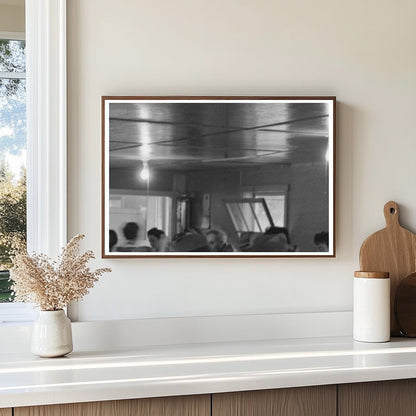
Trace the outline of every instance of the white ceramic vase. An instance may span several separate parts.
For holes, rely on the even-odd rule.
[[[73,350],[72,337],[71,322],[62,309],[57,311],[40,311],[38,319],[35,322],[33,328],[31,344],[31,351],[32,353],[41,357],[58,357],[63,356],[69,353]]]

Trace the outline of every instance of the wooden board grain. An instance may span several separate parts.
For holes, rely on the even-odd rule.
[[[416,246],[416,235],[401,226],[399,220],[399,208],[396,202],[392,201],[385,203],[384,210],[384,214],[387,227],[369,236],[362,244],[359,257],[361,271],[378,271],[390,273],[391,287],[390,301],[391,307],[391,334],[395,336],[400,335],[399,329],[394,317],[394,303],[396,290],[398,285],[401,280],[416,270],[416,260],[415,256]]]
[[[413,379],[409,380],[398,380],[378,382],[359,383],[340,385],[338,387],[338,416],[405,416],[416,415],[416,380]]]
[[[77,403],[55,405],[37,406],[15,408],[14,416],[210,416],[211,412],[210,399],[210,395],[195,395],[191,396],[181,396],[143,399]]]
[[[218,416],[310,416],[334,416],[336,413],[336,385],[332,386],[318,386],[280,389],[213,394],[212,399],[212,416]]]
[[[12,409],[0,409],[0,416],[12,416]]]

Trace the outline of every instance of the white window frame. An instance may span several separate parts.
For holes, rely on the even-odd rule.
[[[4,31],[0,31],[0,37],[1,39],[12,40],[25,40],[25,33],[23,32],[16,32]]]
[[[26,0],[26,38],[27,60],[27,122],[28,158],[27,162],[28,190],[28,250],[42,252],[55,258],[67,239],[67,136],[66,47],[66,0]]]
[[[26,32],[27,118],[27,244],[29,252],[35,251],[44,253],[55,258],[67,240],[67,87],[66,64],[66,0],[25,0]],[[7,317],[6,323],[27,321],[33,319],[33,310],[25,304],[2,304],[2,316]]]

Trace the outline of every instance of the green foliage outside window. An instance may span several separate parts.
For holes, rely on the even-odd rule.
[[[11,294],[8,270],[11,266],[11,259],[15,250],[24,247],[26,243],[26,176],[24,170],[18,181],[13,181],[13,176],[9,170],[4,160],[0,164],[0,262],[0,302],[6,302],[11,300]]]
[[[17,40],[0,40],[0,72],[4,73],[0,80],[0,302],[8,302],[12,300],[8,270],[11,266],[11,259],[15,250],[25,246],[26,242],[26,172],[24,166],[24,154],[26,146],[26,99],[25,60],[25,42]]]

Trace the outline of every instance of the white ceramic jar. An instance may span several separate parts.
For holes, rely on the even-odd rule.
[[[71,322],[62,309],[57,311],[39,311],[39,317],[34,323],[33,327],[31,345],[31,351],[32,353],[41,357],[59,357],[67,354],[71,352],[73,348]]]
[[[386,342],[390,340],[390,284],[389,273],[385,272],[373,272],[357,271],[354,273],[353,296],[353,337],[355,341],[370,342]]]

